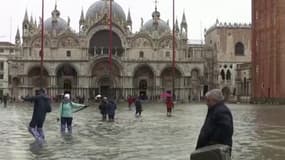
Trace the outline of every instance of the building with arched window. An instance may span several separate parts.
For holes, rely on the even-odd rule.
[[[227,23],[222,23],[217,20],[215,25],[214,25],[209,29],[205,31],[205,45],[213,49],[216,61],[216,65],[215,69],[218,74],[217,86],[223,91],[225,96],[231,100],[235,101],[240,94],[244,95],[239,87],[239,83],[241,78],[238,73],[237,69],[239,65],[243,64],[247,64],[251,62],[251,24],[241,24],[233,23],[235,24]],[[250,70],[250,67],[246,68]]]
[[[219,74],[218,64],[227,64],[224,59],[218,61],[221,56],[221,51],[225,51],[222,43],[228,42],[221,41],[224,37],[211,39],[216,43],[214,47],[206,41],[206,45],[202,44],[190,44],[189,42],[187,21],[184,13],[179,27],[177,22],[175,31],[176,44],[176,55],[175,76],[173,76],[172,59],[172,31],[169,25],[165,20],[161,19],[161,14],[156,6],[147,21],[141,20],[141,27],[139,32],[132,33],[132,21],[130,11],[126,14],[120,5],[116,1],[112,1],[112,35],[113,39],[111,52],[112,54],[112,65],[109,64],[109,20],[108,22],[110,0],[96,0],[88,9],[86,13],[81,10],[78,33],[70,27],[70,19],[65,20],[61,18],[60,13],[56,5],[52,12],[51,17],[45,20],[44,65],[43,80],[39,81],[40,58],[39,54],[40,48],[40,39],[41,27],[35,21],[29,20],[27,12],[25,13],[22,28],[22,42],[19,35],[16,38],[16,48],[20,51],[13,57],[11,57],[11,66],[17,66],[18,70],[11,70],[11,78],[17,80],[17,85],[10,85],[10,89],[14,91],[12,96],[18,97],[33,94],[35,89],[43,85],[47,90],[49,95],[56,96],[68,90],[73,95],[93,99],[97,94],[101,94],[119,99],[125,98],[129,95],[139,95],[149,100],[155,100],[159,99],[161,93],[168,91],[174,92],[175,98],[178,100],[188,101],[199,101],[204,94],[211,88],[217,87]],[[247,42],[236,34],[237,38],[231,42],[234,49],[234,42],[239,42],[244,43],[244,53],[247,57],[250,48]],[[234,80],[234,76],[231,71],[228,76],[228,70],[233,71],[235,68],[226,68],[225,71],[226,82]],[[211,29],[205,35],[207,41],[210,35]],[[242,29],[231,29],[239,32]],[[234,64],[239,59],[233,59]],[[174,91],[173,90],[173,80],[174,82]]]

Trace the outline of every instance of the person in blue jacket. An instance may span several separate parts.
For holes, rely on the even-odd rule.
[[[75,103],[71,101],[71,99],[70,94],[66,93],[65,95],[64,93],[64,97],[62,101],[59,106],[59,114],[61,125],[61,133],[65,133],[66,129],[67,129],[70,134],[72,133],[72,127],[73,113],[74,109],[82,107],[87,107],[86,105],[82,104]],[[59,118],[58,119],[59,121]]]

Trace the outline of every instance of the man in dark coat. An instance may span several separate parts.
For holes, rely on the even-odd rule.
[[[105,121],[107,117],[107,106],[108,100],[107,102],[107,97],[103,97],[103,99],[102,99],[100,104],[99,105],[99,109],[102,116],[102,121]]]
[[[45,138],[45,137],[43,129],[43,125],[46,117],[46,113],[51,111],[50,99],[49,98],[45,93],[44,89],[41,89],[36,91],[36,95],[34,96],[22,98],[25,101],[29,101],[34,103],[32,118],[30,122],[28,130],[36,139],[37,140],[41,140],[42,142]]]
[[[142,105],[141,102],[140,97],[136,97],[138,98],[135,100],[136,111],[135,116],[137,117],[141,116],[142,109]]]
[[[114,120],[115,115],[115,111],[117,107],[117,106],[114,100],[110,99],[107,103],[106,107],[107,105],[107,112],[109,121],[113,122]]]
[[[203,126],[200,132],[196,148],[197,149],[207,146],[217,144],[223,144],[232,147],[233,124],[233,120],[231,112],[228,107],[224,104],[224,98],[222,92],[218,89],[213,89],[206,94],[206,99],[208,108],[208,112]]]

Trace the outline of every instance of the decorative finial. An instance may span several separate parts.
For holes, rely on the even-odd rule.
[[[158,0],[155,0],[155,11],[157,11]]]

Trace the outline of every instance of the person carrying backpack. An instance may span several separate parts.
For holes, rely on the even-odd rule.
[[[68,133],[72,134],[72,128],[73,112],[75,108],[86,107],[87,107],[86,105],[82,104],[75,103],[71,101],[71,99],[70,94],[66,93],[63,98],[62,102],[60,103],[59,110],[59,116],[61,117],[56,120],[60,121],[58,120],[60,119],[61,125],[61,130],[60,130],[62,134],[65,133],[67,127]]]

